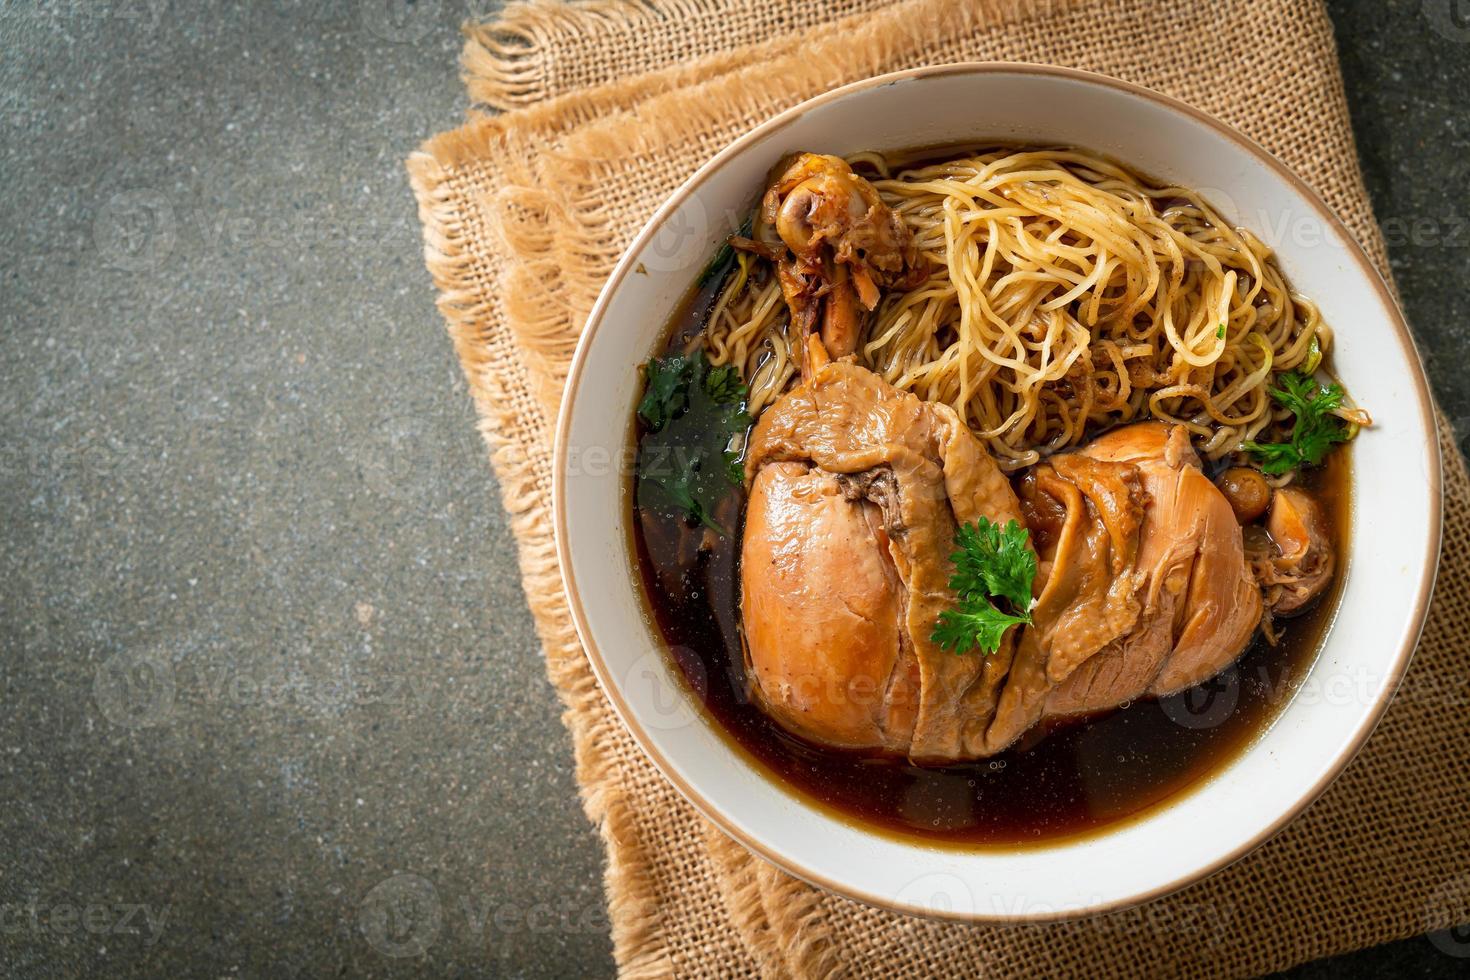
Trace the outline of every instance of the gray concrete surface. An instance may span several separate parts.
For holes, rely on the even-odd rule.
[[[456,24],[476,11],[456,0],[225,3],[9,1],[0,4],[0,402],[6,423],[0,435],[0,973],[9,976],[186,976],[409,975],[568,977],[611,973],[595,839],[576,802],[568,747],[519,591],[513,549],[453,356],[438,323],[401,160],[419,140],[461,118]],[[1463,373],[1469,305],[1470,22],[1452,0],[1394,4],[1333,2],[1362,155],[1409,309],[1447,408],[1470,435],[1470,384]],[[1466,945],[1417,939],[1300,969],[1318,978],[1369,970],[1451,976]]]
[[[21,906],[18,920],[0,918],[0,975],[265,975],[420,972],[557,977],[610,971],[596,843],[576,800],[568,747],[518,587],[514,554],[458,368],[436,312],[402,160],[420,140],[462,116],[457,25],[467,11],[429,2],[399,21],[373,19],[368,4],[6,3],[0,10],[0,253],[3,264],[3,555],[0,559],[0,796],[0,908]],[[125,905],[166,916],[155,938],[138,915],[121,931]],[[392,957],[424,939],[427,959]]]

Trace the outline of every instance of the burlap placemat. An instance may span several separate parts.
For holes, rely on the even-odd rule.
[[[584,806],[607,846],[606,884],[616,959],[626,976],[1113,974],[1254,974],[1470,919],[1470,766],[1470,690],[1470,482],[1448,429],[1440,424],[1447,490],[1445,557],[1427,630],[1407,680],[1369,746],[1321,800],[1277,838],[1234,866],[1171,898],[1102,918],[1051,926],[968,927],[908,918],[863,907],[812,888],[759,861],[712,829],[653,768],[618,722],[592,676],[567,614],[550,531],[551,433],[563,378],[585,315],[621,250],[662,198],[729,140],[783,108],[848,81],[914,65],[966,60],[1038,61],[1102,71],[1178,96],[1222,118],[1266,145],[1326,197],[1385,272],[1384,249],[1358,173],[1329,21],[1316,0],[1223,0],[1213,3],[850,0],[825,8],[795,0],[596,0],[583,4],[535,3],[509,7],[500,22],[472,29],[465,59],[468,85],[477,101],[514,110],[433,138],[408,163],[425,230],[427,262],[472,390],[518,544],[525,589],[573,738]]]

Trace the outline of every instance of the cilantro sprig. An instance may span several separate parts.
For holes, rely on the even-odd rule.
[[[1006,630],[1013,626],[1031,624],[1032,587],[1037,571],[1037,558],[1028,545],[1029,532],[1012,520],[1003,527],[982,516],[975,524],[960,525],[955,536],[956,551],[950,556],[955,569],[949,583],[959,600],[956,608],[942,611],[931,633],[931,641],[957,654],[976,649],[988,654],[998,650]],[[998,608],[993,599],[1002,600],[1009,611]]]
[[[725,535],[730,533],[713,518],[717,507],[732,490],[743,483],[739,456],[729,449],[732,436],[744,431],[753,422],[744,409],[748,391],[733,366],[710,367],[701,351],[690,354],[651,359],[645,369],[645,392],[636,411],[646,430],[640,440],[637,490],[638,506],[683,516]]]
[[[1322,385],[1309,375],[1292,370],[1279,376],[1280,387],[1268,390],[1272,398],[1290,410],[1296,416],[1288,442],[1276,443],[1244,442],[1241,448],[1256,457],[1263,472],[1269,475],[1282,475],[1300,467],[1319,465],[1334,445],[1348,441],[1353,433],[1334,413],[1342,404],[1344,392],[1337,383]]]
[[[696,368],[696,359],[676,354],[662,359],[649,359],[645,369],[645,392],[637,410],[639,417],[651,432],[659,432],[687,407],[689,387]]]

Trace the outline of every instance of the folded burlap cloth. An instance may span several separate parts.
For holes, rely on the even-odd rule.
[[[621,250],[664,197],[730,140],[786,107],[850,81],[911,66],[969,60],[1039,61],[1107,73],[1174,95],[1220,117],[1265,145],[1326,198],[1386,274],[1385,252],[1359,174],[1329,20],[1315,0],[1224,0],[1210,3],[850,0],[819,5],[789,0],[595,0],[512,5],[496,23],[470,29],[464,67],[473,100],[501,110],[429,141],[409,164],[424,223],[428,266],[471,387],[517,541],[525,589],[573,738],[584,805],[607,847],[606,886],[617,962],[627,976],[1114,974],[1253,974],[1470,920],[1470,731],[1466,711],[1470,653],[1470,484],[1448,428],[1441,426],[1447,497],[1444,559],[1429,623],[1407,679],[1369,745],[1323,798],[1269,844],[1205,882],[1141,908],[1061,925],[968,927],[899,916],[834,897],[783,874],[716,832],[662,778],[622,727],[594,680],[568,616],[551,535],[551,434],[565,373],[585,317]]]

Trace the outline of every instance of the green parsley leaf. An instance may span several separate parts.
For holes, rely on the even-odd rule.
[[[651,431],[661,431],[687,404],[688,387],[695,367],[693,359],[680,355],[674,355],[660,359],[651,359],[647,362],[645,374],[646,389],[637,411],[639,416]]]
[[[1216,335],[1217,339],[1223,339],[1226,335],[1226,323],[1220,323],[1217,328]]]
[[[1014,608],[1023,612],[1029,609],[1032,596],[1032,586],[1037,570],[1037,557],[1028,546],[1029,532],[1012,520],[1003,527],[982,516],[977,523],[962,525],[956,530],[955,543],[959,550],[950,555],[956,569],[949,586],[960,596],[972,594],[1006,598]]]
[[[1319,465],[1334,445],[1348,441],[1352,432],[1333,412],[1341,407],[1344,396],[1342,388],[1338,384],[1321,385],[1313,377],[1294,370],[1278,376],[1279,388],[1270,389],[1270,395],[1294,414],[1295,419],[1289,441],[1284,443],[1245,442],[1241,448],[1255,456],[1260,463],[1262,472],[1271,475],[1282,475],[1300,467]]]
[[[1016,616],[1001,612],[988,602],[982,600],[977,603],[965,603],[960,609],[946,610],[941,612],[930,639],[943,648],[961,654],[977,647],[985,653],[993,653],[998,650],[1006,631],[1012,626],[1030,624],[1030,616]]]
[[[1037,558],[1028,545],[1029,532],[1012,520],[1003,527],[982,516],[975,524],[960,525],[955,534],[956,552],[950,556],[955,569],[949,584],[959,599],[956,608],[941,612],[931,635],[931,642],[960,654],[976,648],[987,654],[998,650],[1007,628],[1031,623],[1032,588],[1037,571]],[[1013,611],[1005,612],[992,602],[992,598],[1003,600]]]
[[[711,397],[722,403],[737,403],[743,401],[746,390],[737,371],[732,364],[710,368],[705,377],[704,384]]]
[[[745,431],[753,422],[744,409],[748,390],[733,367],[709,367],[702,351],[688,356],[676,355],[649,361],[645,375],[647,387],[637,413],[649,430],[640,438],[637,489],[638,506],[689,518],[722,534],[730,533],[712,515],[730,492],[744,483],[740,457],[728,448],[734,435]]]

